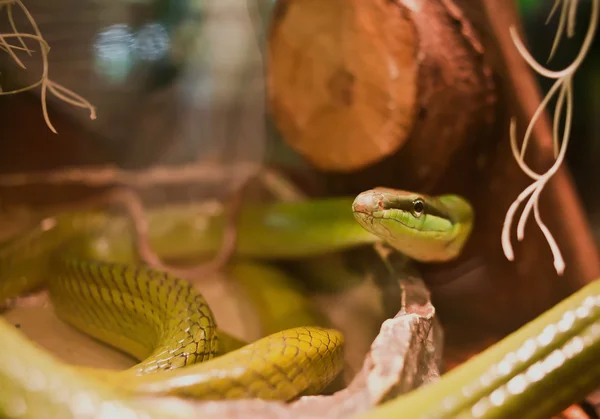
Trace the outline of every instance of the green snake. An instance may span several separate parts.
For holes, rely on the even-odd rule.
[[[341,369],[343,336],[334,330],[308,325],[294,327],[271,334],[246,346],[217,329],[210,309],[201,295],[187,282],[144,265],[137,258],[128,219],[97,212],[59,214],[0,246],[0,302],[46,285],[59,318],[97,338],[136,357],[140,362],[128,371],[108,371],[77,368],[63,364],[27,340],[9,324],[0,318],[0,417],[94,417],[203,417],[192,405],[178,404],[176,409],[169,408],[168,395],[215,400],[250,398],[291,400],[301,395],[318,393],[337,376]],[[279,203],[248,206],[239,216],[236,256],[266,259],[295,259],[382,241],[416,261],[443,262],[458,256],[473,227],[473,212],[468,202],[456,195],[431,196],[380,188],[361,193],[357,198],[332,198],[296,203]],[[474,406],[530,365],[524,361],[501,377],[482,384],[481,376],[524,338],[522,334],[517,338],[511,337],[444,377],[441,381],[393,401],[368,414],[369,419],[405,410],[413,413],[406,417],[468,417]],[[218,247],[225,223],[223,216],[199,219],[194,205],[169,207],[148,212],[150,246],[163,258],[186,258],[213,254]],[[563,339],[591,335],[575,362],[598,350],[597,337],[587,329],[598,322],[598,301],[592,315],[572,322]],[[517,404],[540,393],[528,386],[510,401]],[[528,361],[540,359],[556,348],[554,344],[536,348]],[[592,370],[582,376],[592,383],[600,372]],[[460,386],[475,382],[474,390],[465,395]],[[553,316],[535,322],[549,326],[557,315],[556,308]],[[444,399],[447,403],[440,407],[431,402]],[[485,419],[493,417],[494,409],[487,409]],[[556,371],[572,373],[573,369],[564,367]],[[153,402],[139,402],[153,396]]]

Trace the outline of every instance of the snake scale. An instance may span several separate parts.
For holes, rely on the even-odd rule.
[[[182,396],[197,399],[226,400],[248,398],[288,400],[321,391],[341,370],[343,336],[335,330],[307,325],[274,333],[247,345],[231,345],[231,339],[217,329],[211,311],[203,297],[184,280],[144,265],[137,260],[127,219],[96,212],[63,214],[49,218],[0,247],[0,302],[46,285],[59,317],[92,336],[136,357],[141,362],[126,371],[109,371],[67,366],[36,346],[5,321],[0,318],[0,416],[12,418],[121,418],[174,418],[211,416],[192,405],[163,396]],[[362,193],[357,198],[333,198],[297,203],[280,203],[248,206],[239,217],[236,255],[269,259],[299,258],[381,241],[417,261],[430,262],[450,260],[459,254],[472,229],[473,215],[470,204],[454,194],[435,197],[380,188]],[[508,381],[571,339],[582,339],[579,352],[536,382],[547,385],[552,372],[573,378],[574,366],[598,352],[598,326],[600,299],[587,300],[589,315],[577,317],[563,331],[563,340],[533,347],[529,359],[510,365],[505,374],[486,381],[481,378],[517,350],[533,329],[554,327],[566,311],[560,307],[530,325],[527,332],[520,331],[444,377],[441,381],[389,402],[364,416],[373,419],[403,412],[412,417],[504,417],[510,407],[519,406],[541,394],[533,385],[525,385],[519,393],[504,392],[502,404],[493,397]],[[163,257],[190,256],[215,253],[223,227],[223,216],[199,222],[193,205],[152,210],[149,214],[150,245]],[[592,369],[578,378],[583,385],[567,391],[563,398],[568,401],[599,377],[600,372]],[[579,303],[581,295],[562,305]],[[544,412],[538,405],[532,413]]]

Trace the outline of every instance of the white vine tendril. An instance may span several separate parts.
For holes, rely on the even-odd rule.
[[[25,91],[41,86],[41,99],[43,115],[47,125],[53,133],[58,133],[50,121],[47,109],[46,99],[48,91],[60,99],[74,106],[89,109],[90,113],[90,119],[96,119],[96,114],[95,109],[87,100],[68,89],[54,82],[48,78],[49,69],[47,56],[50,50],[49,46],[44,39],[35,21],[21,0],[0,0],[0,10],[6,9],[8,20],[13,33],[7,34],[0,34],[0,51],[6,52],[22,70],[27,68],[15,53],[19,51],[27,53],[30,57],[33,51],[27,47],[24,39],[32,39],[39,43],[42,60],[42,74],[40,80],[28,86],[18,89],[10,91],[3,91],[0,86],[0,95],[16,94]],[[13,6],[17,6],[25,15],[32,28],[34,33],[23,33],[18,31],[15,24],[13,16]],[[8,39],[16,39],[19,45],[15,45],[9,42]]]
[[[522,241],[524,237],[524,231],[526,223],[532,211],[535,221],[546,238],[554,258],[554,266],[558,275],[562,275],[566,266],[560,250],[552,234],[541,218],[539,210],[539,197],[544,187],[563,163],[570,137],[573,109],[573,99],[572,86],[573,76],[585,58],[592,43],[598,23],[600,0],[592,0],[589,27],[577,57],[565,68],[559,71],[552,71],[538,63],[531,55],[521,40],[514,26],[510,26],[510,34],[517,49],[526,62],[539,74],[547,78],[556,80],[534,114],[527,128],[520,151],[517,144],[516,133],[516,121],[512,117],[510,128],[510,141],[512,153],[518,165],[534,182],[521,193],[508,209],[503,227],[501,240],[504,253],[508,260],[514,261],[514,253],[510,238],[510,232],[516,212],[520,205],[527,200],[517,226],[517,240]],[[553,141],[555,161],[551,167],[544,173],[540,174],[534,171],[525,163],[524,158],[533,127],[545,109],[550,100],[556,94],[558,94],[555,111],[553,118]],[[561,13],[558,26],[549,59],[551,59],[566,28],[567,37],[571,38],[574,34],[576,13],[578,0],[555,0],[546,24],[560,7]],[[559,129],[563,111],[565,120],[562,135],[562,141],[559,142]]]

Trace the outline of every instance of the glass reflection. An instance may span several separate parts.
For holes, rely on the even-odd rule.
[[[94,56],[96,73],[109,83],[118,84],[125,81],[135,64],[140,61],[149,62],[154,62],[164,59],[169,50],[171,42],[169,34],[163,25],[157,22],[152,22],[143,25],[139,30],[133,31],[129,25],[123,24],[117,24],[111,25],[100,31],[97,35],[93,45],[94,49]]]
[[[115,24],[108,27],[98,33],[94,42],[94,56],[96,72],[107,81],[113,83],[120,83],[125,80],[134,63],[133,50],[135,42],[132,32],[129,26],[124,24]]]

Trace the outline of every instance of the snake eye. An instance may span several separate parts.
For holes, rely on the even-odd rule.
[[[424,201],[422,199],[418,198],[413,201],[413,210],[412,212],[414,216],[418,218],[419,217],[423,214],[425,207]]]

